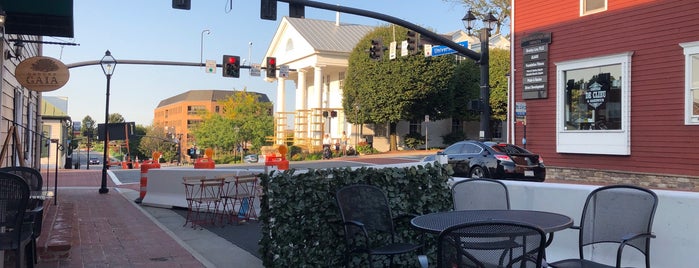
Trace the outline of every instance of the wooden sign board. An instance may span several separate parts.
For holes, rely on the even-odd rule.
[[[52,91],[60,88],[68,82],[70,74],[67,66],[60,61],[50,57],[37,56],[23,60],[17,67],[15,73],[16,78],[21,85],[30,90],[42,92]]]

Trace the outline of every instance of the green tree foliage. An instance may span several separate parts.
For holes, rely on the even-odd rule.
[[[117,113],[113,113],[109,115],[109,123],[124,123],[125,121],[124,117],[121,114]]]
[[[507,117],[507,107],[508,83],[507,78],[510,68],[510,53],[508,50],[498,49],[492,49],[489,51],[490,55],[490,70],[489,72],[491,89],[490,94],[491,120],[505,121]]]
[[[143,127],[143,130],[145,130],[145,135],[141,137],[140,141],[138,145],[138,149],[144,157],[149,159],[152,157],[152,153],[157,151],[162,153],[164,159],[171,160],[174,155],[175,151],[176,145],[168,134],[163,126],[152,125],[150,126]]]
[[[90,134],[94,135],[97,127],[97,124],[94,119],[88,115],[87,115],[82,119],[81,124],[81,134],[84,135]]]
[[[471,9],[472,12],[476,14],[478,20],[482,20],[482,17],[490,12],[498,19],[499,23],[497,27],[494,32],[496,34],[500,34],[503,25],[509,25],[509,21],[511,16],[511,0],[444,0],[445,2],[462,3],[466,8],[466,10]]]
[[[202,115],[203,120],[193,131],[199,146],[204,147],[218,148],[224,151],[231,151],[237,148],[237,144],[250,145],[254,151],[264,145],[266,137],[273,135],[273,131],[274,123],[272,115],[272,103],[259,101],[259,94],[242,91],[237,91],[224,101],[219,101],[219,105],[223,111],[221,114],[209,113]]]
[[[367,51],[371,45],[371,40],[381,38],[386,46],[393,40],[393,27],[386,27],[378,28],[361,40],[350,55],[348,71],[343,94],[343,107],[350,123],[386,123],[390,124],[391,150],[397,150],[396,137],[396,124],[402,120],[411,120],[423,118],[427,115],[434,119],[440,119],[447,118],[451,109],[449,99],[451,95],[447,86],[453,74],[455,62],[453,56],[431,57],[427,58],[420,54],[406,57],[401,57],[399,52],[396,59],[390,61],[387,50],[382,60],[377,61],[370,59]],[[396,39],[399,43],[406,38],[407,29],[395,27]]]
[[[151,157],[151,152],[144,152],[140,150],[140,145],[141,141],[146,137],[143,136],[147,135],[147,127],[142,125],[136,125],[134,132],[134,137],[129,140],[129,146],[132,157],[131,157],[133,161],[137,156],[139,160],[146,159]]]
[[[239,134],[234,131],[236,127],[232,119],[222,117],[220,114],[214,113],[207,113],[202,121],[192,130],[196,138],[197,144],[200,148],[211,148],[218,152],[232,152],[236,147],[234,146],[240,142]]]
[[[449,100],[453,102],[453,109],[451,112],[451,117],[462,121],[472,121],[479,120],[478,113],[469,110],[469,103],[473,100],[478,100],[480,97],[480,66],[475,61],[468,59],[464,59],[456,66],[453,78],[448,85],[452,96]]]

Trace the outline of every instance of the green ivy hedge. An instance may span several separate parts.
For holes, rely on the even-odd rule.
[[[261,183],[264,194],[261,199],[261,209],[262,237],[260,243],[264,267],[342,267],[345,247],[344,236],[339,211],[334,198],[335,191],[343,186],[353,184],[370,184],[382,188],[387,195],[393,214],[423,214],[451,209],[453,205],[448,181],[452,172],[449,166],[429,163],[425,165],[401,168],[360,168],[355,170],[344,168],[310,170],[305,173],[297,173],[294,169],[262,175]],[[396,231],[403,236],[404,241],[420,242],[418,233],[407,223],[396,225]],[[394,259],[402,267],[417,267],[416,258],[413,256]],[[352,266],[366,266],[366,256],[356,257],[352,260]],[[427,252],[434,256],[435,245],[431,242]],[[436,239],[427,239],[424,241],[433,241]]]

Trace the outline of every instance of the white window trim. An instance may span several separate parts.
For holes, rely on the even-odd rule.
[[[587,0],[580,0],[580,17],[606,11],[608,8],[608,0],[605,0],[604,3],[604,7],[602,8],[597,9],[585,12],[585,1]]]
[[[699,40],[694,42],[680,43],[679,45],[683,48],[684,52],[685,60],[685,119],[685,125],[699,125],[699,116],[692,116],[692,109],[693,103],[691,91],[691,76],[693,68],[699,68],[699,66],[692,66],[691,61],[691,56],[699,54]]]
[[[631,61],[633,52],[622,53],[596,57],[555,63],[556,67],[556,82],[557,86],[556,113],[556,152],[561,153],[597,154],[610,155],[630,155],[631,151],[630,136],[630,106],[631,100],[630,96],[631,82]],[[621,64],[622,81],[621,90],[621,119],[622,117],[621,129],[615,130],[565,130],[565,118],[564,114],[565,106],[565,93],[566,83],[564,75],[564,71],[614,64]]]

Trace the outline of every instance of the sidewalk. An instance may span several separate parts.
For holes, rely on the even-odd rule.
[[[184,219],[175,212],[168,209],[141,206],[132,201],[138,196],[138,184],[116,185],[108,178],[109,194],[98,194],[101,180],[101,170],[58,170],[58,188],[54,202],[47,207],[38,247],[44,246],[48,240],[70,239],[70,255],[67,260],[53,261],[40,261],[37,267],[234,267],[262,267],[261,261],[233,244],[205,230],[197,230],[183,226]],[[72,231],[66,232],[62,230],[66,216],[56,212],[72,207],[72,220],[66,225],[72,225]],[[54,190],[54,173],[47,178],[50,190]]]

